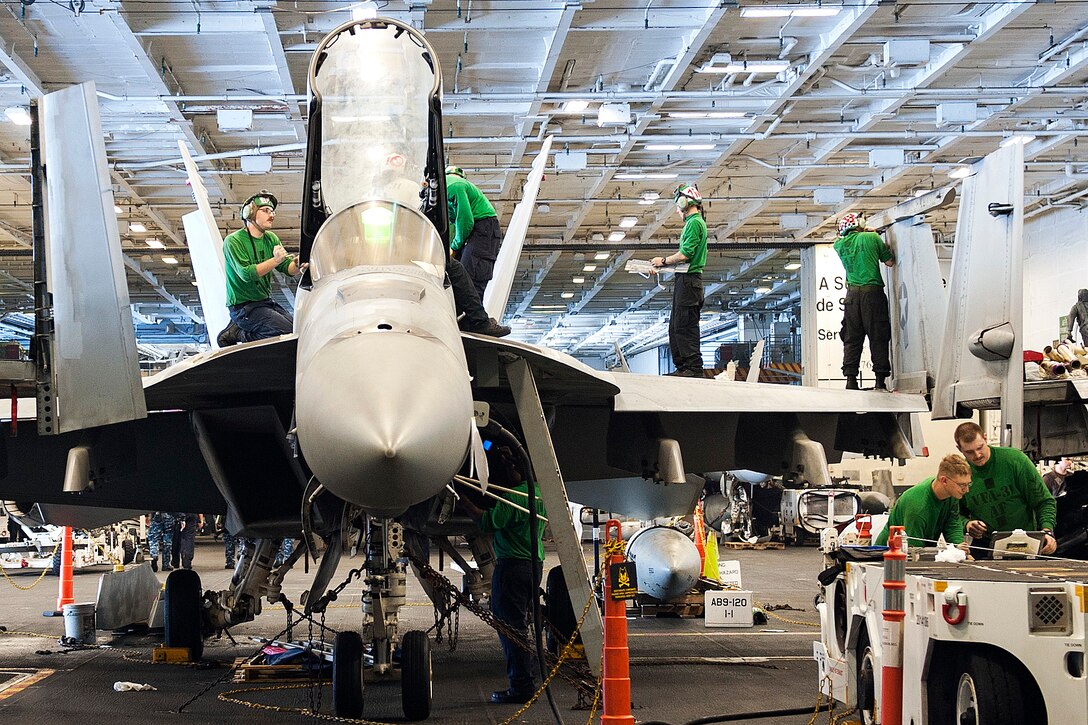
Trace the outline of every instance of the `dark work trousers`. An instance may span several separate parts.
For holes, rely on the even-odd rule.
[[[482,302],[486,287],[493,275],[494,264],[502,241],[502,237],[497,216],[475,220],[473,228],[461,250],[460,260],[472,282]]]
[[[891,330],[888,301],[883,286],[871,285],[865,286],[849,287],[845,298],[845,307],[841,333],[844,351],[842,369],[845,376],[856,377],[859,372],[859,365],[864,339],[868,335],[874,375],[887,377],[890,373],[890,350]]]
[[[471,331],[480,329],[488,324],[489,318],[482,305],[481,300],[475,289],[472,281],[461,262],[447,255],[446,272],[451,284],[454,295],[456,311],[459,315],[464,314],[461,327],[466,330]]]
[[[496,561],[492,577],[491,610],[497,620],[511,628],[526,642],[530,641],[528,624],[532,603],[529,592],[538,590],[542,565],[538,562],[536,580],[532,579],[532,562],[523,559],[501,558]],[[499,631],[498,635],[507,663],[507,670],[510,688],[518,692],[525,692],[533,689],[532,655]]]
[[[669,339],[670,351],[677,370],[688,370],[702,372],[703,362],[700,350],[700,330],[699,325],[700,315],[704,302],[704,291],[701,273],[675,273],[672,307],[669,325]]]
[[[291,315],[277,303],[270,299],[250,302],[228,307],[230,318],[242,330],[244,343],[291,333],[293,329],[293,321]]]
[[[199,516],[195,514],[186,514],[177,516],[177,525],[173,545],[172,564],[176,569],[179,565],[191,570],[195,549],[195,541],[199,524]],[[180,527],[183,520],[185,524],[184,528]]]

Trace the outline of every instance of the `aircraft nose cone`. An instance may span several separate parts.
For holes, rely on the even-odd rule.
[[[321,483],[338,496],[378,515],[393,515],[439,492],[459,469],[466,455],[472,418],[472,395],[464,362],[437,341],[397,332],[379,332],[336,339],[319,349],[310,361],[299,361],[304,370],[296,394],[296,421],[299,443],[308,465]]]

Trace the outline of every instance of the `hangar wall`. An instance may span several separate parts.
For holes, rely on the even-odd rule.
[[[1088,288],[1088,211],[1067,207],[1025,220],[1024,237],[1025,256],[1024,335],[1025,348],[1039,350],[1059,335],[1058,318],[1068,314],[1076,299],[1077,289]]]

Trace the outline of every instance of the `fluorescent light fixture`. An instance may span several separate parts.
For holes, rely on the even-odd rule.
[[[659,193],[651,191],[645,191],[640,194],[640,199],[638,203],[641,205],[651,205],[657,201],[660,197]]]
[[[812,5],[808,6],[752,6],[741,8],[741,17],[752,18],[810,17],[833,17],[840,13],[841,7],[831,6]]]
[[[589,105],[589,101],[583,100],[568,100],[563,106],[560,112],[567,114],[580,114],[586,111]]]
[[[626,237],[626,233],[621,231],[614,231],[609,234],[608,239],[609,242],[617,242],[621,241]]]
[[[665,173],[628,172],[616,174],[613,178],[619,180],[666,180],[678,178],[678,173]]]
[[[696,72],[705,73],[728,74],[761,73],[778,73],[789,69],[790,65],[789,61],[767,60],[755,60],[751,61],[732,62],[724,65],[716,65],[708,64],[699,68]]]
[[[669,118],[684,119],[713,119],[746,118],[746,113],[737,111],[677,111],[668,113]]]
[[[597,266],[598,265],[591,264],[587,264],[583,266],[583,272],[592,272],[596,270]]]
[[[162,256],[161,259],[164,263],[172,265],[176,265],[178,262],[177,258],[170,256]]]
[[[764,18],[787,17],[791,16],[791,11],[788,7],[760,6],[758,7],[745,7],[741,9],[741,17],[756,18]]]
[[[532,304],[530,307],[535,310],[567,310],[567,305],[563,304]]]
[[[965,166],[957,167],[951,170],[948,175],[954,179],[964,179],[972,174],[972,168]]]
[[[138,222],[131,222],[129,225],[129,230],[133,232],[140,233],[146,232],[147,230],[146,226],[142,223]]]
[[[784,270],[798,270],[802,265],[798,262],[790,262],[784,265]]]
[[[610,257],[610,252],[599,252],[594,255],[594,259],[599,261],[606,260]],[[591,269],[586,271],[592,271]]]
[[[618,225],[620,228],[629,229],[634,227],[637,223],[637,218],[629,216],[621,219]]]
[[[644,150],[653,151],[672,151],[683,150],[687,151],[708,150],[714,150],[715,144],[675,144],[651,143],[644,145]]]
[[[560,296],[563,299],[570,299],[574,297],[574,293],[572,292],[562,292]]]
[[[585,282],[585,277],[580,276],[576,276],[572,278],[572,282],[575,284],[584,284]]]
[[[1015,143],[1021,143],[1025,145],[1031,141],[1035,140],[1036,136],[1028,134],[1024,135],[1017,134],[1019,135],[1014,135],[1002,141],[1000,145],[1003,148]]]
[[[917,198],[921,197],[929,193],[929,190],[923,189],[919,189],[914,192],[913,197]]]
[[[766,286],[762,287],[755,288],[755,293],[760,294],[765,294],[770,292],[772,288],[768,287],[764,287]]]
[[[5,109],[5,115],[13,124],[21,126],[27,126],[31,125],[31,118],[28,108],[21,106],[13,106]]]
[[[116,214],[120,214],[123,213],[123,208],[118,205],[114,204],[114,210]]]
[[[145,238],[145,244],[151,248],[156,249],[165,249],[165,244],[157,238]]]

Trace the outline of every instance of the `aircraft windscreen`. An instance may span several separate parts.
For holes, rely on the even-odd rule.
[[[412,34],[389,26],[361,28],[342,32],[330,43],[311,83],[321,98],[322,147],[321,151],[322,193],[330,212],[336,213],[359,201],[377,198],[395,200],[404,205],[418,205],[428,149],[429,100],[435,85],[434,73],[424,56],[424,49]]]
[[[316,236],[310,258],[310,271],[314,281],[342,270],[363,266],[415,265],[440,279],[444,276],[445,250],[441,240],[430,221],[414,208],[382,199],[359,203],[332,216],[324,223]]]

